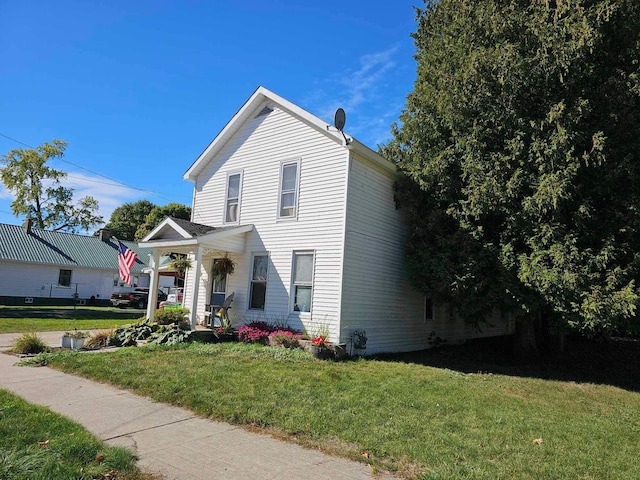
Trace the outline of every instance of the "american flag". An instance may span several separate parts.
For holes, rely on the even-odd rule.
[[[135,253],[119,241],[118,240],[119,248],[118,262],[119,264],[119,273],[122,280],[129,285],[131,285],[131,279],[130,275],[131,269],[136,260],[137,256]]]

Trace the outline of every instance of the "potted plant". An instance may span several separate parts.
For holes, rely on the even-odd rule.
[[[83,347],[85,339],[89,337],[88,332],[84,332],[75,330],[74,332],[68,334],[70,341],[70,349],[77,350]]]
[[[310,350],[312,354],[315,358],[322,359],[328,359],[332,357],[332,352],[329,346],[329,343],[326,335],[320,334],[311,340]]]
[[[218,320],[219,318],[220,325],[213,329],[214,335],[219,342],[230,341],[237,340],[237,333],[235,328],[236,320],[230,316],[229,312],[222,309],[217,315]]]
[[[71,348],[71,342],[70,335],[72,335],[68,332],[65,332],[62,336],[60,340],[60,344],[61,348]]]
[[[226,275],[231,275],[234,273],[236,262],[229,257],[227,252],[225,256],[217,259],[214,261],[213,270],[213,276],[220,279]]]

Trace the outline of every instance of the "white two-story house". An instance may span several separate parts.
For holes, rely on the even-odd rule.
[[[260,86],[185,173],[184,178],[194,183],[191,222],[168,218],[146,237],[139,245],[153,248],[155,263],[167,252],[187,252],[193,260],[187,275],[184,300],[193,326],[203,321],[206,305],[218,303],[233,292],[232,316],[240,323],[258,320],[288,324],[313,334],[323,327],[328,328],[330,341],[349,344],[353,330],[365,330],[368,338],[366,353],[420,350],[428,347],[435,335],[452,343],[471,336],[504,334],[505,327],[488,327],[479,332],[460,321],[454,321],[448,308],[433,307],[426,297],[410,287],[406,273],[404,249],[405,232],[400,213],[395,207],[392,187],[396,174],[395,165],[349,135],[344,135],[326,122]],[[212,275],[213,261],[226,255],[236,262],[234,274],[223,277]],[[151,275],[151,290],[155,287],[158,275]],[[148,315],[153,315],[154,306],[149,305]]]

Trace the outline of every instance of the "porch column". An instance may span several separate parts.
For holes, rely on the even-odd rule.
[[[157,248],[153,248],[150,261],[151,271],[147,311],[147,318],[153,320],[156,309],[157,301],[157,294],[159,283],[159,275],[160,253]]]
[[[197,246],[195,253],[195,258],[193,264],[194,273],[193,278],[193,284],[189,287],[193,289],[193,293],[191,296],[191,301],[189,307],[189,321],[191,329],[195,330],[197,322],[197,310],[199,293],[202,274],[202,262],[203,250],[201,246]]]

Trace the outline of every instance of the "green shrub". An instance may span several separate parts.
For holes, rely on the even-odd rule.
[[[157,332],[149,339],[149,343],[155,343],[161,345],[173,345],[181,343],[189,343],[194,340],[193,331],[190,330],[188,324],[179,324],[179,327],[172,327],[162,326],[158,332]]]
[[[45,341],[35,333],[24,333],[23,335],[15,340],[13,346],[13,352],[21,354],[34,354],[49,351],[49,348]]]
[[[160,309],[155,311],[154,318],[155,322],[161,325],[167,325],[176,323],[183,322],[185,318],[185,316],[189,314],[189,310],[185,308],[181,308],[177,309]]]
[[[156,323],[149,322],[146,319],[139,323],[121,327],[115,330],[109,338],[109,346],[135,346],[139,340],[147,340],[151,335],[159,330],[160,326]]]

